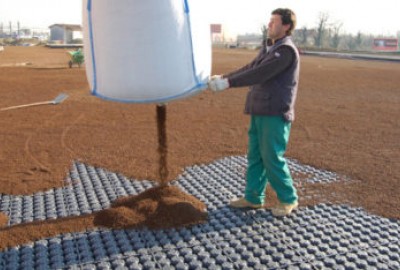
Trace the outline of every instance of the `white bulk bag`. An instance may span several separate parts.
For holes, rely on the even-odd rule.
[[[210,28],[209,24],[203,20],[200,9],[196,7],[202,0],[83,0],[83,20],[84,48],[87,78],[92,92],[95,96],[115,101],[143,103],[161,103],[189,96],[205,88],[211,69],[211,51]]]

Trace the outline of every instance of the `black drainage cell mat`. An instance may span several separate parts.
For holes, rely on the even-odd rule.
[[[242,195],[244,186],[245,157],[238,156],[221,159],[206,165],[188,167],[174,184],[201,200],[207,205],[209,219],[207,223],[186,228],[166,230],[106,230],[102,229],[80,233],[67,234],[8,249],[0,253],[0,269],[219,269],[400,269],[400,222],[371,215],[361,209],[342,205],[333,205],[321,204],[311,208],[301,208],[289,217],[274,218],[269,211],[264,209],[243,211],[229,208],[227,204],[231,198]],[[94,212],[108,207],[112,201],[121,196],[137,194],[154,185],[150,182],[130,180],[121,175],[80,163],[75,163],[68,179],[70,183],[66,187],[28,196],[18,196],[0,195],[0,210],[10,216],[10,225],[37,220],[44,220]],[[296,160],[289,160],[290,171],[308,176],[304,181],[315,182],[346,181],[345,177],[299,164]]]

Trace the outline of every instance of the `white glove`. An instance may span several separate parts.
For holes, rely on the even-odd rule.
[[[213,80],[222,78],[222,75],[215,75],[211,76],[210,80]]]
[[[216,92],[224,90],[228,88],[229,88],[229,83],[228,79],[224,78],[221,77],[221,76],[214,78],[213,79],[214,75],[208,83],[208,86],[211,90]]]

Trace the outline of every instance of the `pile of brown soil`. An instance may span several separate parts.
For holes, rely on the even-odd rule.
[[[175,228],[202,223],[206,222],[207,218],[206,205],[194,197],[181,191],[178,187],[172,186],[158,186],[149,189],[139,195],[121,198],[115,201],[110,208],[97,213],[94,220],[94,225],[120,229],[121,228],[134,228],[147,227],[151,229],[164,229]]]
[[[0,250],[44,238],[53,237],[59,234],[85,231],[99,227],[106,227],[114,229],[129,228],[141,228],[146,227],[152,229],[166,229],[184,227],[203,223],[207,221],[206,205],[196,198],[180,190],[178,187],[166,185],[151,188],[135,196],[124,197],[115,201],[109,209],[103,210],[91,215],[64,218],[53,220],[35,222],[17,225],[6,228],[0,229]],[[3,217],[0,212],[0,226]],[[8,218],[4,215],[5,225]]]

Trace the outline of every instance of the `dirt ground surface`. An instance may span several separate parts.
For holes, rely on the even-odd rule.
[[[68,50],[39,47],[7,47],[0,54],[0,108],[54,99],[59,93],[67,93],[70,97],[60,104],[36,106],[0,112],[0,193],[17,195],[30,194],[66,185],[65,179],[74,159],[119,173],[135,179],[158,180],[157,125],[155,104],[134,105],[104,101],[90,95],[84,68],[68,68]],[[340,59],[302,56],[300,85],[296,109],[296,119],[293,125],[287,156],[298,160],[302,163],[329,170],[349,177],[355,181],[326,184],[307,184],[305,193],[322,195],[308,201],[300,193],[300,204],[304,206],[322,202],[347,203],[362,207],[371,213],[395,219],[400,219],[400,123],[399,119],[400,89],[400,63]],[[227,90],[217,94],[206,91],[194,97],[169,103],[167,107],[168,180],[173,180],[188,166],[208,163],[222,157],[246,154],[249,116],[242,114],[247,88]],[[66,232],[80,231],[96,227],[94,215],[20,225],[0,229],[1,248]],[[213,74],[226,73],[250,61],[256,55],[255,51],[215,49],[213,53]],[[274,194],[268,190],[268,205],[275,203]]]
[[[8,219],[8,217],[4,214],[0,212],[0,228],[7,225]]]

